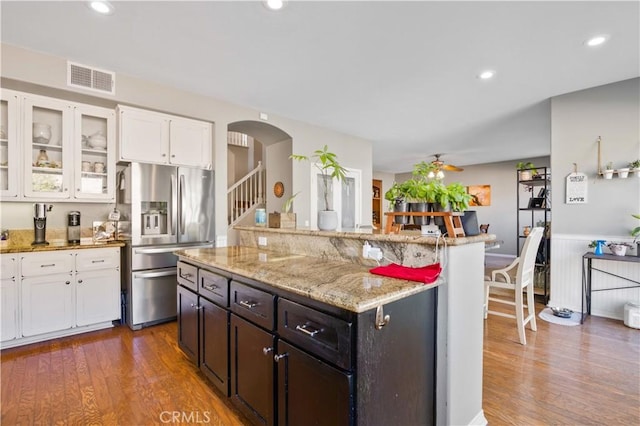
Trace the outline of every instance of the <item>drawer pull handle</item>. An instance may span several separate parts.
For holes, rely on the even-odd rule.
[[[264,347],[262,350],[263,354],[266,356],[271,352],[272,352],[274,348],[270,347]]]
[[[101,260],[92,260],[92,263],[103,263],[106,261],[103,259]]]
[[[188,279],[189,279],[194,275],[190,273],[183,273],[185,274],[181,274],[181,277]]]
[[[43,264],[42,263],[41,268],[50,267],[55,267],[56,264],[55,263],[53,264]]]
[[[218,286],[216,285],[204,285],[204,289],[205,288],[209,290],[212,291],[218,288]]]
[[[305,324],[306,325],[298,325],[296,326],[296,330],[304,333],[311,337],[313,337],[322,330],[314,329],[313,329],[309,327]]]
[[[274,360],[277,364],[279,361],[279,360],[284,358],[288,356],[288,353],[283,353],[285,354],[278,354],[274,355]]]
[[[256,304],[258,303],[246,301],[242,301],[238,302],[240,305],[245,307],[249,309],[251,309],[258,305]]]

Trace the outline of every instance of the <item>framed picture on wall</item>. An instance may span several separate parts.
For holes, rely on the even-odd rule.
[[[471,196],[469,206],[491,206],[491,185],[473,185],[467,187],[467,191]]]

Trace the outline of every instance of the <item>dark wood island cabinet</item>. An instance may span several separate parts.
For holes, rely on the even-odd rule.
[[[196,274],[199,284],[196,288],[178,273],[179,342],[186,354],[204,371],[206,376],[219,389],[256,425],[427,425],[436,423],[436,374],[437,286],[425,288],[401,298],[357,312],[306,296],[294,287],[277,286],[212,265],[195,257],[180,257],[182,268]],[[220,298],[217,302],[209,293],[213,285]],[[296,269],[295,258],[286,267]],[[198,344],[194,344],[192,336],[198,336]],[[323,261],[315,259],[319,268]]]

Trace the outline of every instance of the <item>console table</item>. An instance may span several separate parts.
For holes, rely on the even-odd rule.
[[[592,292],[615,290],[640,287],[640,282],[606,271],[592,267],[592,260],[627,262],[640,263],[640,257],[636,256],[619,256],[611,254],[607,254],[597,255],[592,252],[588,252],[583,255],[582,276],[582,298],[581,302],[582,306],[581,319],[582,324],[586,316],[591,314],[591,300]],[[633,285],[596,289],[592,289],[592,271],[596,271],[619,278],[626,281],[633,283]]]
[[[464,213],[460,212],[386,212],[385,215],[387,218],[385,230],[385,234],[395,233],[399,232],[400,225],[396,225],[393,219],[397,216],[418,216],[439,217],[443,217],[445,225],[447,230],[447,234],[450,238],[465,237],[465,233],[462,224],[461,217]]]

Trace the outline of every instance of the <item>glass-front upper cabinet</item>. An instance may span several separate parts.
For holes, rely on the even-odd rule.
[[[74,180],[75,192],[75,197],[84,199],[115,200],[115,136],[116,132],[115,111],[104,108],[95,107],[84,105],[77,105],[74,110],[74,150],[77,154],[74,166],[75,174]]]
[[[20,121],[19,108],[21,99],[18,93],[10,90],[1,89],[0,94],[0,194],[3,199],[12,199],[17,198],[18,193],[20,173],[19,158],[19,125]]]
[[[26,96],[24,100],[24,122],[22,128],[24,166],[24,197],[44,199],[64,199],[70,197],[70,189],[73,155],[71,147],[72,122],[73,118],[70,103],[56,99],[34,96]]]

